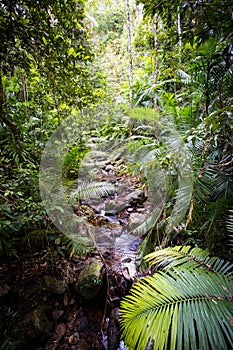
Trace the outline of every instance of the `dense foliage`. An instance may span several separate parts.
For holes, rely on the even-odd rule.
[[[12,246],[14,241],[21,238],[24,243],[23,231],[30,232],[36,229],[42,230],[47,227],[47,221],[40,197],[38,185],[38,170],[41,152],[48,137],[62,119],[70,112],[82,108],[96,99],[94,95],[95,82],[90,81],[90,68],[88,64],[92,58],[91,50],[88,40],[88,35],[85,23],[84,5],[83,1],[41,1],[37,2],[29,1],[4,1],[0,6],[1,31],[0,56],[1,60],[0,75],[0,113],[1,155],[1,200],[1,226],[2,232],[1,249],[10,254],[16,254]]]
[[[77,121],[78,137],[70,146],[63,160],[63,190],[66,195],[78,177],[80,163],[91,146],[118,140],[127,175],[140,175],[147,189],[153,188],[158,195],[164,188],[165,198],[154,197],[152,214],[134,230],[145,238],[138,251],[138,260],[144,266],[152,261],[152,274],[136,284],[122,305],[122,327],[130,349],[151,347],[160,349],[177,348],[204,348],[206,341],[211,350],[220,344],[223,350],[230,344],[232,321],[231,295],[232,279],[222,258],[232,261],[233,151],[233,81],[232,76],[233,42],[232,10],[230,0],[186,1],[134,0],[127,2],[129,11],[126,16],[125,3],[114,0],[38,0],[3,0],[0,5],[0,177],[0,256],[2,260],[16,258],[29,251],[51,250],[51,254],[83,255],[89,252],[92,247],[74,237],[66,237],[54,227],[41,200],[39,188],[39,169],[42,153],[48,140],[61,123],[69,117]],[[98,196],[105,190],[100,183],[89,183],[72,194],[77,201],[93,192]],[[152,254],[143,260],[144,255],[158,246],[166,249]],[[210,312],[212,329],[204,320]],[[131,36],[131,49],[129,54],[127,31]],[[177,336],[177,323],[181,324],[181,331]],[[189,244],[188,248],[169,248]],[[161,327],[154,329],[153,320]],[[161,284],[171,286],[165,291]],[[198,281],[201,289],[195,289]],[[188,318],[188,332],[185,326]],[[133,84],[131,92],[129,81]]]

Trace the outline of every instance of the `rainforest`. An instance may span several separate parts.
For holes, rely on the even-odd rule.
[[[179,0],[0,0],[0,276],[0,350],[190,350],[226,350],[232,348],[233,338],[233,49],[233,21],[232,2],[228,0],[183,1]]]

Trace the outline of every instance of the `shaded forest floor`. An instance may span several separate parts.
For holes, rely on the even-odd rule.
[[[106,349],[104,342],[110,331],[111,337],[115,337],[115,349],[119,341],[119,331],[118,316],[120,301],[132,284],[119,273],[111,269],[110,265],[103,278],[103,282],[98,295],[90,301],[86,301],[75,292],[75,284],[77,277],[92,256],[81,259],[73,259],[69,261],[64,257],[48,257],[45,250],[34,254],[22,256],[19,260],[12,261],[10,265],[5,263],[0,266],[1,283],[0,287],[1,303],[1,327],[4,331],[4,339],[10,348],[23,349],[45,349],[49,350],[60,349]],[[111,256],[107,256],[110,261]]]
[[[0,263],[0,293],[1,303],[0,330],[3,345],[0,349],[8,349],[53,350],[58,349],[85,350],[89,349],[110,350],[118,349],[120,341],[119,310],[121,300],[127,293],[132,285],[135,275],[133,279],[127,267],[127,263],[135,264],[130,258],[136,256],[136,252],[139,245],[138,237],[133,238],[136,242],[130,251],[130,257],[106,246],[100,251],[96,250],[82,258],[70,257],[69,253],[60,245],[56,245],[55,241],[49,242],[48,236],[43,242],[37,241],[35,246],[31,243],[26,247],[20,246],[20,258]],[[123,194],[119,196],[117,204],[119,208],[112,213],[110,209],[106,216],[100,216],[101,209],[92,208],[90,204],[78,205],[74,207],[78,214],[88,214],[90,221],[95,223],[103,233],[103,240],[107,237],[107,231],[113,232],[121,237],[121,231],[127,224],[130,217],[141,218],[143,207],[142,197],[143,191],[138,188],[142,185],[142,181],[137,177],[132,177],[126,172],[119,176],[119,164],[108,164],[104,169],[104,174],[99,174],[98,181],[111,181],[118,184],[121,191],[124,186]],[[92,261],[101,262],[102,268],[101,285],[96,295],[88,301],[77,292],[76,284],[81,272],[87,267],[87,271]],[[115,194],[106,199],[112,201]],[[126,188],[130,189],[131,193],[127,193]],[[132,244],[132,239],[128,244]],[[122,260],[126,261],[125,265]]]

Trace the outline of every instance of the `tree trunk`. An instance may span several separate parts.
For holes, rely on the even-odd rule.
[[[180,9],[178,8],[177,22],[178,38],[179,53],[180,55],[182,43],[182,35],[181,22]]]
[[[158,81],[159,68],[158,51],[158,22],[159,18],[158,13],[155,14],[154,27],[154,38],[155,56],[155,60],[153,78],[154,88],[154,92],[153,101],[154,109],[157,113],[158,110],[157,99],[157,89],[156,85]]]
[[[20,138],[21,140],[21,135],[15,124],[10,120],[8,119],[7,118],[5,114],[5,106],[4,108],[5,102],[4,91],[2,82],[2,78],[1,71],[0,72],[0,123],[1,121],[3,126],[4,124],[9,128],[12,133],[14,138],[15,138],[17,149],[17,150],[20,154],[21,148],[21,143]]]
[[[134,108],[133,107],[133,62],[132,57],[131,38],[131,28],[130,13],[129,0],[126,0],[126,10],[127,28],[128,47],[127,49],[129,60],[129,90],[130,96],[129,100],[130,104],[130,109]],[[131,117],[130,119],[130,132],[131,136],[133,132],[133,122]]]
[[[139,25],[140,20],[143,18],[142,9],[138,4],[134,5],[136,6],[135,10],[136,14],[135,27],[136,32],[138,31]]]
[[[132,57],[131,38],[131,28],[130,13],[129,0],[126,0],[126,9],[127,25],[127,29],[128,45],[128,49],[127,49],[129,60],[129,75],[130,93],[130,107],[132,110],[133,104],[133,66]]]

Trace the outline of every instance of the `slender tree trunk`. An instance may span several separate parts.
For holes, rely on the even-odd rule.
[[[10,120],[6,117],[5,110],[5,102],[4,91],[2,81],[1,69],[0,71],[0,122],[4,125],[8,127],[12,133],[15,139],[17,147],[17,151],[20,152],[21,150],[21,135],[15,124]]]
[[[154,44],[155,50],[154,69],[153,76],[154,90],[153,101],[154,109],[157,113],[158,110],[157,99],[157,89],[156,85],[158,81],[159,68],[158,51],[158,24],[159,18],[158,13],[155,14],[154,25]]]
[[[22,76],[23,91],[24,97],[24,101],[25,103],[28,102],[28,90],[25,76]]]
[[[206,115],[208,115],[209,109],[210,100],[209,89],[210,72],[210,65],[208,61],[207,66],[206,72],[207,71],[205,83],[205,100],[206,98],[205,105],[205,109]]]
[[[135,27],[136,32],[137,32],[139,27],[139,23],[142,17],[142,11],[139,5],[136,4],[135,6],[136,6],[135,10],[136,14]]]
[[[180,9],[178,6],[177,11],[177,25],[178,41],[178,54],[179,58],[178,59],[178,63],[181,64],[181,56],[182,40],[182,35],[181,20]],[[177,89],[177,85],[175,81],[174,83],[174,93],[176,93]]]
[[[2,79],[1,70],[0,72],[0,118],[2,119],[3,116],[4,118],[4,100],[5,100],[4,96],[4,92],[3,88]]]
[[[133,63],[132,56],[131,37],[131,30],[130,11],[129,0],[126,0],[126,9],[127,27],[128,46],[127,50],[129,59],[129,76],[130,102],[130,109],[134,108],[133,107]],[[130,124],[130,133],[132,136],[133,132],[133,121],[131,117],[129,122]]]
[[[178,8],[177,22],[178,38],[179,54],[179,56],[181,52],[182,40],[182,35],[181,22],[180,9]]]
[[[127,27],[128,46],[127,53],[128,51],[129,63],[129,75],[130,101],[130,107],[132,110],[133,106],[133,63],[132,56],[131,37],[131,28],[130,13],[129,0],[126,0],[126,9]]]

